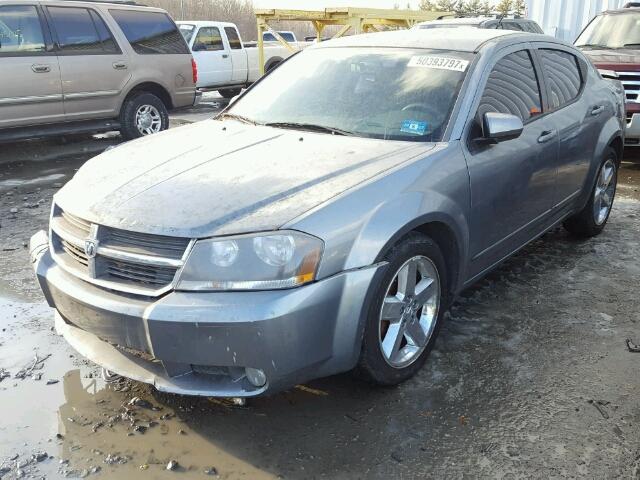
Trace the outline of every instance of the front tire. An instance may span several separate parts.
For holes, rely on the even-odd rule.
[[[609,217],[612,208],[617,186],[617,178],[619,162],[615,150],[609,148],[606,152],[597,174],[594,186],[591,191],[589,202],[580,212],[566,220],[563,224],[566,230],[576,237],[585,238],[589,238],[597,235],[601,233],[605,226]]]
[[[361,378],[378,385],[396,385],[414,376],[420,369],[431,352],[443,318],[449,296],[446,270],[444,258],[438,245],[428,236],[412,232],[389,251],[385,258],[388,263],[386,272],[374,287],[374,293],[369,304],[360,358],[356,373]]]
[[[120,113],[121,135],[127,139],[133,139],[159,132],[168,129],[169,125],[169,115],[166,107],[160,98],[150,93],[142,92],[131,96],[124,103]]]

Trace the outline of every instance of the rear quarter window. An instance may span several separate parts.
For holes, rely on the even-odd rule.
[[[549,106],[550,110],[556,110],[561,108],[574,100],[579,95],[583,80],[577,57],[565,51],[552,49],[539,49],[540,56],[549,97]]]
[[[150,12],[135,10],[109,10],[112,16],[122,31],[136,53],[144,55],[153,54],[188,54],[189,50],[185,41],[175,24],[167,14],[160,12]]]

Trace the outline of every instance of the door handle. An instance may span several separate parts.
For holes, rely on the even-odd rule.
[[[600,105],[601,106],[594,106],[591,111],[591,115],[596,116],[603,112],[604,110],[604,106]]]
[[[33,64],[31,67],[32,71],[36,73],[47,73],[51,71],[51,69],[50,65],[38,64]]]
[[[230,56],[228,54],[224,54],[223,53],[222,58],[227,58]]]
[[[538,138],[538,143],[545,143],[551,140],[555,137],[557,133],[556,130],[546,130],[548,131],[543,131]]]
[[[113,63],[113,68],[117,70],[123,70],[128,68],[127,64],[123,62],[117,62]]]

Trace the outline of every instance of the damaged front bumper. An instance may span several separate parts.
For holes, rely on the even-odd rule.
[[[80,354],[109,370],[129,378],[154,385],[160,391],[193,395],[231,397],[253,396],[284,389],[301,382],[349,370],[355,366],[360,350],[365,300],[371,282],[381,265],[347,272],[298,288],[287,290],[244,292],[170,292],[160,298],[149,298],[113,292],[86,282],[68,273],[54,262],[48,249],[48,239],[45,232],[39,232],[31,238],[30,250],[35,273],[49,305],[55,309],[56,329]],[[256,380],[255,371],[263,372]]]

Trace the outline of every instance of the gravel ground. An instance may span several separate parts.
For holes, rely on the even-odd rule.
[[[21,476],[133,478],[202,478],[212,474],[226,479],[247,478],[623,478],[640,479],[640,353],[630,352],[625,339],[640,344],[640,315],[637,289],[640,277],[640,164],[625,164],[621,171],[619,193],[608,227],[599,238],[577,242],[558,228],[536,241],[461,296],[453,307],[428,363],[416,378],[394,389],[373,389],[345,375],[325,379],[238,407],[226,401],[161,394],[145,385],[127,381],[105,384],[96,366],[79,358],[52,330],[52,316],[36,286],[24,245],[33,232],[46,227],[52,195],[96,149],[119,140],[113,137],[104,139],[76,139],[66,144],[43,142],[5,146],[0,151],[0,351],[0,382],[0,477],[4,480]],[[173,120],[176,125],[189,121],[188,116]]]

